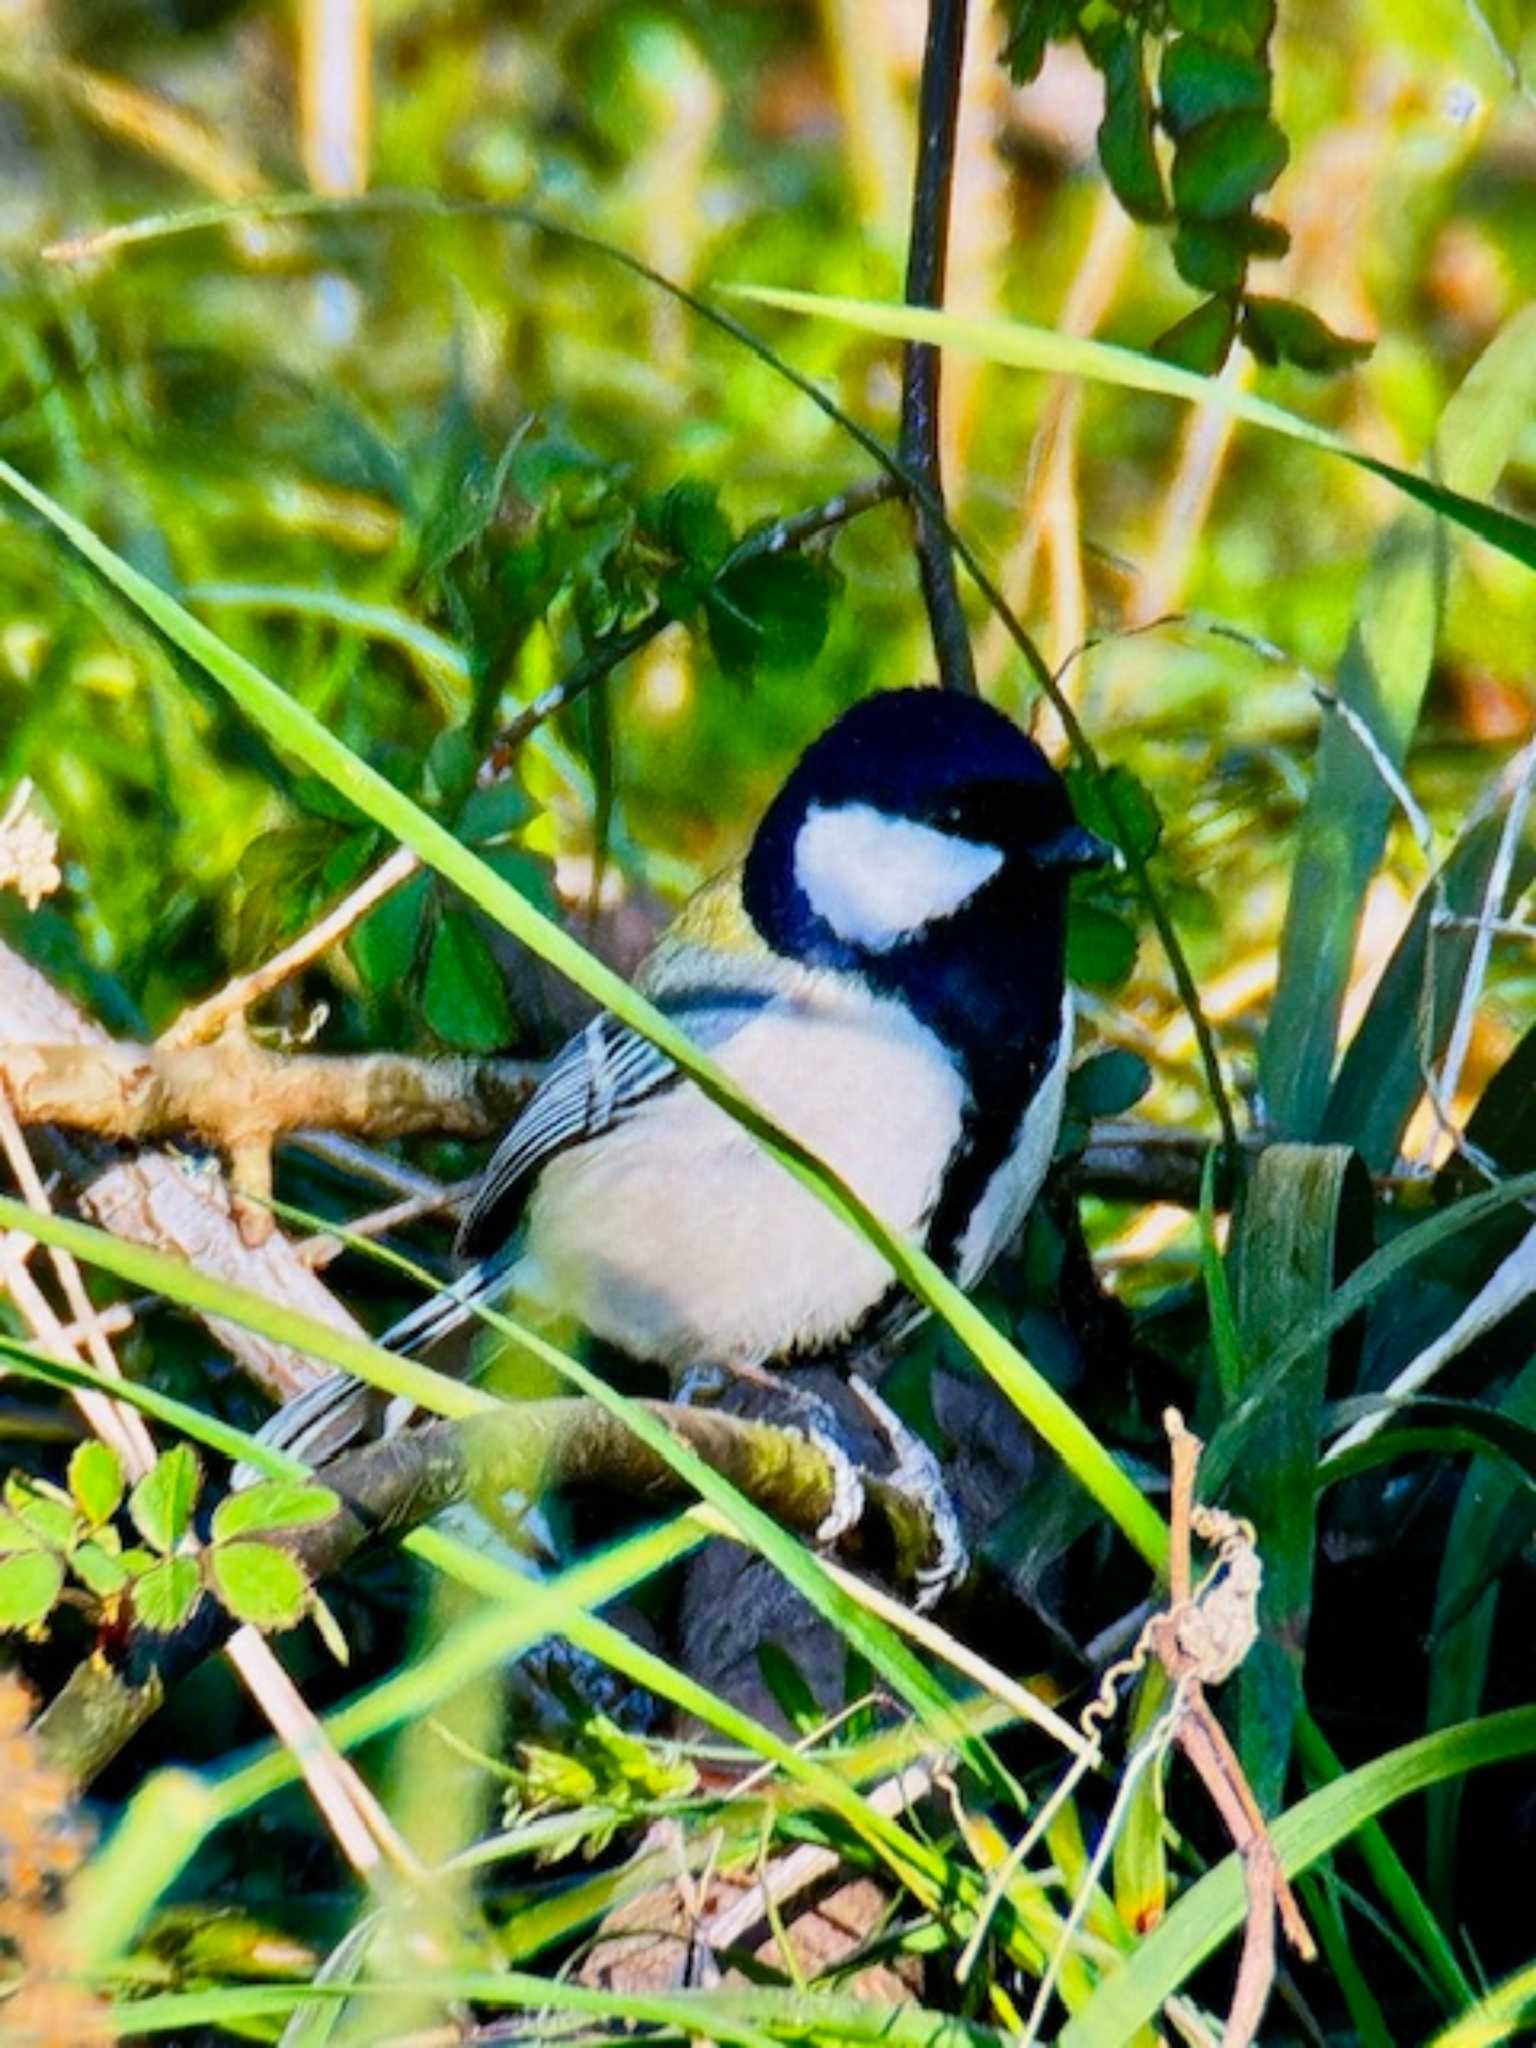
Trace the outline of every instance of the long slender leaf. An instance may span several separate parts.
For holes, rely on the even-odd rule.
[[[929,1889],[944,1882],[945,1862],[868,1808],[844,1781],[584,1608],[607,1603],[643,1575],[691,1549],[699,1534],[681,1518],[545,1583],[527,1579],[436,1528],[418,1528],[403,1539],[402,1548],[499,1604],[485,1625],[505,1624],[485,1661],[466,1668],[445,1645],[442,1658],[452,1673],[440,1698],[462,1686],[472,1675],[548,1636],[562,1636],[674,1704],[784,1768],[884,1854],[908,1844],[916,1859],[907,1865],[903,1848],[893,1866]],[[123,1824],[125,1829],[145,1795],[197,1820],[172,1849],[158,1823],[149,1832],[156,1856],[142,1860],[133,1840],[115,1856],[116,1833],[75,1895],[87,1947],[105,1954],[127,1939],[153,1899],[212,1829],[292,1779],[300,1768],[290,1752],[280,1747],[275,1754],[224,1776],[215,1799],[190,1789],[190,1773],[161,1773],[142,1789]],[[300,1476],[307,1470],[299,1461],[156,1391],[110,1378],[82,1364],[54,1361],[14,1339],[0,1345],[13,1365],[51,1384],[84,1385],[115,1394],[225,1451],[283,1476]],[[328,1723],[332,1739],[345,1746],[389,1726],[398,1701],[415,1713],[439,1676],[439,1665],[431,1655],[384,1683]],[[644,1570],[624,1576],[636,1558]]]
[[[998,364],[1060,376],[1073,376],[1204,405],[1345,460],[1386,480],[1407,496],[1529,567],[1536,567],[1536,526],[1460,490],[1366,454],[1318,425],[1223,380],[1208,379],[1136,350],[1059,333],[1023,322],[950,314],[883,302],[742,284],[730,287],[736,295],[788,311],[840,320],[854,327],[899,339],[933,343]]]
[[[1015,1796],[1012,1781],[985,1749],[970,1742],[955,1720],[952,1699],[888,1625],[859,1606],[829,1575],[820,1561],[645,1410],[538,1336],[491,1310],[486,1319],[613,1412],[722,1514],[738,1535],[768,1558],[827,1621],[858,1647],[944,1742],[958,1739],[973,1767],[1005,1796]],[[0,1198],[0,1221],[66,1247],[77,1256],[174,1299],[255,1327],[296,1349],[312,1348],[308,1339],[326,1328],[249,1292],[197,1273],[181,1261],[123,1242],[86,1225],[36,1213],[7,1198]],[[493,1397],[412,1364],[411,1376],[421,1375],[429,1408],[462,1415],[498,1406]],[[330,1338],[361,1376],[388,1387],[404,1361],[380,1348],[330,1332]],[[387,1377],[378,1369],[380,1359],[392,1367]]]
[[[264,733],[326,780],[552,966],[667,1053],[716,1103],[743,1124],[780,1163],[884,1256],[901,1279],[933,1307],[1150,1562],[1160,1568],[1166,1553],[1166,1529],[1157,1513],[1069,1405],[920,1249],[896,1237],[826,1166],[774,1125],[690,1039],[624,981],[578,944],[250,663],[9,464],[0,460],[0,481],[56,528],[113,587],[211,677]]]
[[[1387,1172],[1397,1155],[1404,1129],[1423,1091],[1423,1056],[1438,1057],[1448,1040],[1474,938],[1468,929],[1437,929],[1433,921],[1440,904],[1454,917],[1472,917],[1480,909],[1500,840],[1501,820],[1495,815],[1475,819],[1458,838],[1433,885],[1422,890],[1411,917],[1373,991],[1370,1003],[1341,1060],[1322,1123],[1331,1140],[1354,1145],[1372,1171]],[[1536,876],[1536,829],[1534,825],[1517,855],[1505,910]]]
[[[1293,1878],[1395,1803],[1430,1786],[1475,1769],[1536,1754],[1536,1707],[1526,1707],[1428,1735],[1379,1757],[1307,1797],[1278,1820],[1270,1830],[1283,1868]],[[1154,2018],[1163,2003],[1217,1947],[1241,1925],[1247,1905],[1241,1859],[1234,1853],[1193,1887],[1123,1966],[1107,1979],[1086,2007],[1072,2017],[1058,2038],[1057,2048],[1105,2048]]]
[[[1505,1978],[1466,2012],[1435,2035],[1426,2048],[1491,2048],[1520,2036],[1529,2038],[1529,2029],[1536,2012],[1536,1961]]]
[[[1449,1726],[1476,1712],[1483,1696],[1499,1594],[1496,1575],[1536,1522],[1536,1501],[1523,1486],[1518,1472],[1487,1458],[1476,1458],[1465,1474],[1447,1534],[1437,1587],[1429,1666],[1427,1723],[1431,1729]],[[1452,1908],[1462,1787],[1455,1781],[1434,1789],[1428,1803],[1428,1872],[1432,1893],[1444,1913]],[[1515,1378],[1499,1405],[1500,1418],[1536,1430],[1536,1362],[1533,1358]]]
[[[1261,1638],[1244,1661],[1240,1678],[1242,1759],[1263,1810],[1274,1811],[1282,1798],[1299,1704],[1312,1595],[1316,1503],[1315,1474],[1329,1353],[1326,1339],[1296,1357],[1258,1421],[1241,1437],[1237,1505],[1254,1522],[1265,1567],[1260,1603]],[[1369,1192],[1354,1154],[1342,1147],[1279,1144],[1265,1148],[1248,1177],[1235,1215],[1231,1255],[1239,1325],[1247,1358],[1261,1359],[1277,1333],[1288,1332],[1326,1308],[1350,1240],[1358,1251],[1369,1209]]]
[[[1536,1171],[1516,1176],[1496,1188],[1451,1205],[1408,1230],[1366,1260],[1331,1296],[1328,1305],[1286,1335],[1262,1366],[1251,1389],[1214,1435],[1201,1466],[1208,1486],[1219,1490],[1231,1475],[1244,1432],[1263,1405],[1272,1401],[1294,1363],[1380,1296],[1396,1280],[1460,1234],[1482,1226],[1536,1197]]]
[[[558,1977],[458,1972],[409,1980],[371,1979],[362,1990],[384,1999],[425,1992],[445,2001],[587,2013],[623,2027],[645,2021],[689,2037],[755,2041],[763,2037],[889,2044],[889,2048],[999,2048],[1004,2037],[973,2022],[910,2005],[895,2006],[850,1996],[759,1987],[692,1992],[607,1991]],[[156,2033],[283,2016],[308,1996],[326,1996],[325,1987],[255,1986],[231,1990],[164,1994],[121,2006],[115,2016],[126,2033]],[[354,1996],[358,1987],[336,1986],[330,1996]]]
[[[1301,821],[1281,946],[1277,985],[1261,1052],[1260,1079],[1267,1115],[1279,1134],[1295,1138],[1331,1136],[1326,1120],[1339,1020],[1350,978],[1366,889],[1381,860],[1396,801],[1376,758],[1345,719],[1330,715],[1323,726],[1309,798]],[[1440,626],[1447,566],[1443,528],[1419,511],[1406,516],[1382,537],[1360,594],[1354,627],[1337,675],[1337,695],[1369,732],[1383,761],[1400,771],[1418,720]],[[1445,409],[1436,434],[1435,467],[1450,485],[1474,494],[1493,488],[1536,398],[1536,308],[1526,308],[1512,319],[1483,353]],[[1399,1029],[1417,1044],[1418,991],[1397,1018]]]

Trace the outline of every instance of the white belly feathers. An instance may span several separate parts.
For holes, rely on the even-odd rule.
[[[575,1146],[545,1165],[529,1208],[526,1248],[515,1279],[517,1293],[573,1318],[628,1353],[680,1370],[703,1364],[759,1364],[791,1348],[811,1349],[840,1337],[880,1300],[891,1282],[886,1262],[689,1082],[662,1092],[595,1143]],[[961,1074],[935,1038],[895,1002],[807,991],[806,999],[753,1018],[720,1049],[720,1063],[773,1119],[836,1170],[896,1233],[920,1239],[960,1130],[967,1090]]]

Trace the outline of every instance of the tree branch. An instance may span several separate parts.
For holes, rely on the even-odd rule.
[[[940,447],[940,353],[932,344],[908,343],[904,351],[900,454],[903,465],[925,485],[925,495],[914,507],[919,572],[941,684],[970,695],[978,692],[973,657],[948,537],[929,506],[944,508]],[[920,88],[918,145],[904,298],[912,306],[939,308],[943,302],[955,150],[967,11],[966,0],[931,0]]]
[[[323,1522],[263,1536],[298,1560],[312,1582],[332,1575],[370,1541],[406,1533],[457,1502],[516,1495],[533,1502],[562,1484],[602,1485],[654,1506],[689,1498],[687,1486],[610,1411],[586,1399],[557,1398],[512,1404],[464,1419],[437,1422],[375,1442],[332,1461],[317,1477],[338,1495],[338,1510]],[[169,1636],[137,1630],[113,1662],[95,1654],[80,1664],[38,1720],[37,1731],[50,1757],[80,1785],[88,1783],[155,1712],[173,1686],[224,1645],[235,1625],[209,1598],[187,1626]],[[657,1402],[643,1404],[691,1448],[783,1526],[813,1536],[833,1506],[837,1478],[823,1450],[800,1432],[723,1412]],[[929,1559],[934,1533],[926,1512],[911,1496],[875,1475],[864,1475],[864,1515],[844,1540],[845,1553],[905,1582]]]

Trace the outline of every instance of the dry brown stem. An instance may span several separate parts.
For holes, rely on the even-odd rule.
[[[1252,1537],[1232,1519],[1195,1505],[1194,1491],[1202,1445],[1171,1408],[1164,1416],[1172,1451],[1170,1610],[1150,1623],[1147,1637],[1183,1700],[1174,1738],[1202,1781],[1244,1863],[1248,1910],[1234,1998],[1223,2035],[1225,2048],[1246,2048],[1255,2039],[1273,1984],[1275,1965],[1274,1925],[1277,1910],[1289,1942],[1306,1961],[1317,1953],[1238,1757],[1205,1697],[1204,1686],[1227,1676],[1246,1648],[1237,1629],[1210,1603],[1201,1605],[1192,1581],[1192,1537],[1197,1534],[1239,1564]],[[1235,1589],[1245,1607],[1257,1582]]]
[[[247,1197],[246,1209],[235,1208],[247,1244],[259,1244],[270,1232],[271,1147],[285,1135],[313,1126],[385,1139],[422,1131],[473,1137],[499,1132],[530,1090],[537,1070],[523,1062],[461,1059],[422,1059],[387,1053],[341,1056],[273,1053],[256,1043],[236,1023],[210,1045],[39,1042],[0,1044],[0,1085],[7,1089],[22,1123],[61,1125],[109,1139],[142,1141],[189,1136],[217,1149],[229,1163],[237,1195]]]

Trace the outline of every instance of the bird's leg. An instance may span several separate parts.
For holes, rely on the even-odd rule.
[[[958,1516],[945,1484],[937,1456],[921,1437],[909,1428],[863,1376],[856,1372],[849,1374],[849,1387],[889,1443],[895,1462],[887,1481],[925,1509],[933,1534],[932,1560],[916,1573],[914,1606],[919,1613],[927,1611],[962,1581],[970,1564]]]
[[[861,1520],[866,1502],[861,1472],[840,1441],[838,1417],[831,1405],[818,1394],[787,1383],[782,1377],[758,1365],[732,1364],[729,1368],[710,1365],[693,1367],[678,1380],[673,1398],[683,1405],[710,1405],[719,1400],[734,1379],[772,1394],[777,1408],[788,1408],[803,1418],[799,1424],[782,1424],[812,1443],[827,1461],[834,1490],[831,1505],[814,1533],[816,1546],[830,1549]]]

